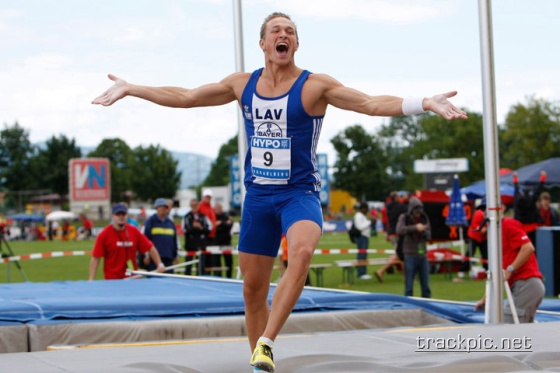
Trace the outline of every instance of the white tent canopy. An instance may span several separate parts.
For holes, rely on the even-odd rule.
[[[77,218],[76,214],[72,212],[64,211],[55,211],[50,213],[45,216],[46,221],[63,220],[72,220],[76,218]]]

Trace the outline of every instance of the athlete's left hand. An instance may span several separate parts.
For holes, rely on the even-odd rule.
[[[448,120],[457,119],[467,119],[467,113],[455,107],[448,99],[456,95],[458,91],[453,91],[447,93],[436,95],[432,97],[425,99],[423,105],[425,110],[429,110],[439,115]]]
[[[121,99],[127,95],[127,91],[126,91],[128,83],[124,80],[119,78],[115,75],[109,74],[107,77],[115,83],[112,86],[99,96],[92,101],[92,104],[96,104],[105,106],[109,106]]]

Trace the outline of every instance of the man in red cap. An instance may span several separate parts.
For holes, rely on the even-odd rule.
[[[113,206],[112,213],[112,222],[103,229],[97,237],[95,242],[89,269],[89,281],[94,280],[99,266],[100,260],[104,260],[103,270],[105,279],[108,280],[125,278],[127,269],[137,270],[137,252],[143,254],[148,253],[155,264],[158,272],[165,272],[165,266],[161,260],[159,253],[151,241],[146,238],[138,229],[127,223],[128,211],[126,205],[120,203]]]

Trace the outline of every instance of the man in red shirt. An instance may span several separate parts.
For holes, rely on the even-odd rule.
[[[85,213],[79,214],[82,221],[82,223],[83,231],[81,236],[80,239],[88,239],[92,237],[93,222],[89,219]]]
[[[212,195],[212,191],[209,189],[203,189],[202,194],[202,199],[198,207],[199,211],[205,215],[209,219],[212,224],[212,228],[208,236],[209,239],[208,242],[211,245],[216,233],[216,216],[215,211],[211,204]]]
[[[488,266],[487,261],[488,257],[487,234],[487,224],[481,226],[486,217],[486,202],[484,198],[480,205],[477,207],[470,224],[467,235],[470,239],[470,243],[469,247],[468,256],[472,259],[478,246],[481,256],[483,260],[483,267],[488,271]],[[469,263],[468,269],[470,269],[470,261]]]
[[[217,220],[215,211],[211,204],[211,200],[213,195],[212,190],[206,188],[202,190],[202,199],[198,207],[199,211],[207,217],[210,222],[212,227],[207,237],[207,245],[215,245],[215,240],[217,225]],[[215,254],[208,254],[207,260],[206,264],[210,267],[216,268],[221,267],[221,254],[213,253]],[[221,276],[221,271],[211,271],[211,275],[217,276]],[[204,271],[200,273],[206,273]]]
[[[512,291],[513,299],[520,323],[530,323],[534,321],[534,317],[538,308],[544,297],[545,291],[544,285],[535,254],[535,249],[532,243],[520,222],[511,218],[504,218],[502,221],[502,246],[503,268],[505,277]],[[508,303],[504,308],[504,321],[507,323],[513,323],[512,313]],[[485,297],[477,302],[475,309],[483,309],[485,304]]]
[[[89,281],[94,280],[97,272],[100,260],[103,258],[104,262],[103,268],[105,280],[120,279],[125,278],[127,268],[137,270],[137,252],[144,254],[148,252],[154,263],[156,263],[158,272],[165,272],[165,267],[156,248],[138,229],[131,225],[126,223],[127,219],[127,207],[123,204],[115,204],[112,210],[112,222],[103,229],[99,234],[95,242],[89,269]]]

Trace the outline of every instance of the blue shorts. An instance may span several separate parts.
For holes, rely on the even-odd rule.
[[[304,220],[314,221],[322,230],[322,212],[318,193],[311,191],[282,186],[269,186],[263,187],[254,185],[247,188],[243,209],[238,250],[242,252],[277,257],[282,233],[286,234],[289,228],[296,222]]]

